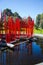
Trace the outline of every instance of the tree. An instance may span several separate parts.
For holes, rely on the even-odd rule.
[[[8,9],[4,9],[4,11],[2,13],[2,21],[5,17],[6,15],[6,20],[8,20],[8,16],[11,16],[15,18],[19,18],[22,19],[20,15],[16,12],[14,14],[10,9],[6,8]]]
[[[41,24],[41,28],[43,29],[43,21]]]
[[[43,28],[43,14],[41,14],[41,18],[40,23],[42,30]]]
[[[11,10],[7,8],[6,10],[5,8],[2,14],[4,16],[5,15],[9,16],[13,16],[13,14]]]
[[[36,18],[36,26],[39,27],[40,23],[41,15],[39,13]]]
[[[22,19],[20,15],[16,12],[15,11],[14,16],[16,18],[18,18]]]
[[[43,30],[43,12],[42,14],[38,14],[36,18],[36,28],[42,28]]]

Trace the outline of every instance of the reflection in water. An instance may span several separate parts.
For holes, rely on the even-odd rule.
[[[43,53],[42,55],[43,44],[39,44],[35,42],[30,42],[32,43],[25,43],[21,44],[13,49],[15,50],[13,51],[12,51],[8,49],[8,51],[0,51],[0,65],[33,65],[40,62],[43,62]]]
[[[0,58],[0,64],[5,65],[6,65],[6,51],[2,52],[1,51]]]
[[[36,45],[36,43],[34,41],[32,45],[33,46],[32,51],[33,49],[33,55],[37,56],[41,55],[41,50],[40,45]]]

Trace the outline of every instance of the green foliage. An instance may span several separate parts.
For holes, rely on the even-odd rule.
[[[18,13],[16,11],[14,14],[13,12],[15,19],[17,17],[21,19],[22,19]]]
[[[2,11],[2,16],[5,16],[6,14],[6,18],[8,16],[12,16],[16,18],[17,17],[21,19],[23,19],[21,17],[17,12],[13,13],[12,12],[11,10],[7,8],[8,9],[4,9],[3,13]]]
[[[6,10],[5,8],[2,14],[5,15],[6,14],[8,16],[13,16],[13,14],[11,10],[7,8]]]
[[[34,28],[34,34],[43,34],[43,29],[38,29]]]
[[[38,30],[38,25],[34,24],[36,25],[34,25],[37,30]]]
[[[41,28],[43,29],[43,21],[41,24]]]
[[[36,26],[38,26],[39,28],[40,22],[41,15],[39,13],[36,18]]]
[[[43,14],[38,14],[36,18],[36,28],[39,27],[37,28],[42,28],[43,30]]]

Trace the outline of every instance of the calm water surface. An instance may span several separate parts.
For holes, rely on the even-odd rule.
[[[14,50],[14,51],[9,49],[4,51],[0,51],[0,65],[34,65],[38,63],[43,62],[43,43],[32,42],[28,43],[20,44],[20,45],[15,47]]]

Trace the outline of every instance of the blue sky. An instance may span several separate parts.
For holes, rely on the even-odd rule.
[[[21,17],[26,17],[30,16],[34,19],[35,19],[37,14],[43,13],[43,0],[0,0],[0,11],[2,11],[7,8],[11,9],[13,13],[14,12],[18,12]]]

